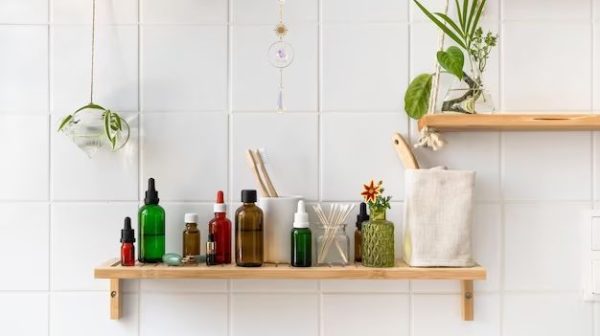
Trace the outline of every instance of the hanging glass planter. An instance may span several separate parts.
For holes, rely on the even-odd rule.
[[[101,106],[91,103],[79,109],[72,114],[65,117],[61,122],[58,130],[66,135],[82,150],[91,158],[102,148],[107,148],[113,151],[117,151],[125,145],[129,139],[130,133],[130,128],[127,122],[116,113],[106,109]]]
[[[71,114],[64,117],[59,124],[58,131],[66,135],[81,149],[91,158],[102,148],[107,148],[113,151],[116,151],[124,147],[130,136],[130,128],[127,122],[118,114],[97,104],[93,103],[94,93],[94,72],[95,38],[96,0],[93,0],[92,5],[91,79],[90,92],[90,103],[81,107]]]

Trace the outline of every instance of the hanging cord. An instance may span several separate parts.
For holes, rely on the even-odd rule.
[[[91,59],[91,73],[90,96],[90,103],[94,102],[93,101],[94,87],[94,73],[95,45],[95,32],[96,10],[96,0],[92,0],[92,26]]]
[[[427,127],[423,127],[420,131],[420,137],[418,141],[414,146],[416,148],[421,147],[430,148],[436,152],[446,144],[437,130]],[[432,92],[429,101],[429,105],[427,114],[434,114],[439,90],[439,84],[441,69],[440,63],[436,61],[435,66],[435,73],[433,77]],[[442,30],[440,33],[438,50],[443,50],[445,39],[445,34]],[[444,13],[447,14],[449,6],[449,0],[446,0],[445,4]]]

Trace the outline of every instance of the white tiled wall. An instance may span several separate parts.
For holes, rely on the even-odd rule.
[[[239,189],[254,186],[243,152],[248,147],[265,148],[274,179],[282,194],[301,194],[311,201],[356,201],[360,184],[371,177],[383,178],[395,201],[389,217],[397,223],[397,239],[401,240],[403,170],[389,143],[392,131],[416,138],[415,124],[403,114],[403,93],[411,76],[432,69],[438,33],[409,0],[287,0],[288,36],[296,51],[296,61],[285,72],[288,114],[274,114],[278,72],[267,64],[266,49],[275,39],[272,29],[278,20],[277,0],[98,0],[96,101],[123,113],[135,129],[126,149],[116,154],[100,153],[91,161],[55,129],[59,117],[88,101],[91,0],[0,0],[0,252],[5,258],[0,276],[0,335],[205,335],[210,336],[283,335],[530,336],[600,336],[600,307],[581,301],[578,224],[581,211],[600,205],[600,135],[588,133],[459,133],[446,135],[449,145],[441,152],[417,151],[423,165],[477,170],[478,174],[473,244],[477,259],[488,268],[488,281],[477,283],[475,322],[460,320],[458,281],[129,281],[125,287],[123,320],[109,321],[107,282],[92,279],[93,266],[118,253],[119,228],[125,215],[134,217],[148,177],[156,177],[161,200],[167,212],[168,250],[179,252],[183,213],[197,210],[205,222],[211,215],[211,203],[216,189],[224,188],[230,201],[239,200]],[[487,80],[497,106],[504,111],[600,111],[600,0],[489,0],[483,23],[501,33],[500,43],[488,65]],[[426,0],[426,5],[440,9],[443,1]]]

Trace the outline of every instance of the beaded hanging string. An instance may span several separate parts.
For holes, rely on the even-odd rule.
[[[276,112],[283,112],[286,110],[284,102],[284,69],[290,65],[294,58],[294,50],[292,45],[285,41],[284,38],[288,33],[288,29],[284,22],[284,12],[285,0],[278,0],[279,4],[279,21],[274,30],[278,40],[270,45],[268,52],[269,62],[273,66],[279,69],[279,83],[276,108]]]
[[[443,147],[445,143],[437,130],[424,126],[420,132],[420,137],[418,141],[413,147],[421,147],[430,148],[436,151]],[[439,91],[439,84],[441,68],[439,62],[435,62],[435,74],[432,81],[432,93],[430,97],[429,106],[427,114],[431,114],[435,113],[435,107]],[[445,39],[445,33],[442,31],[439,38],[439,50],[443,50]],[[444,14],[447,15],[449,6],[449,0],[446,0],[444,10]]]
[[[93,0],[92,7],[92,25],[91,48],[91,72],[90,95],[90,104],[93,103],[94,83],[94,71],[95,61],[94,63],[95,57],[95,37],[96,15],[96,0]]]

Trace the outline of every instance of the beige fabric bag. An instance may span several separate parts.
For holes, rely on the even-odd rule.
[[[475,173],[471,171],[446,170],[438,168],[432,169],[408,169],[405,173],[405,202],[404,225],[403,259],[409,266],[431,267],[435,266],[466,267],[474,265],[471,252],[471,229]]]

